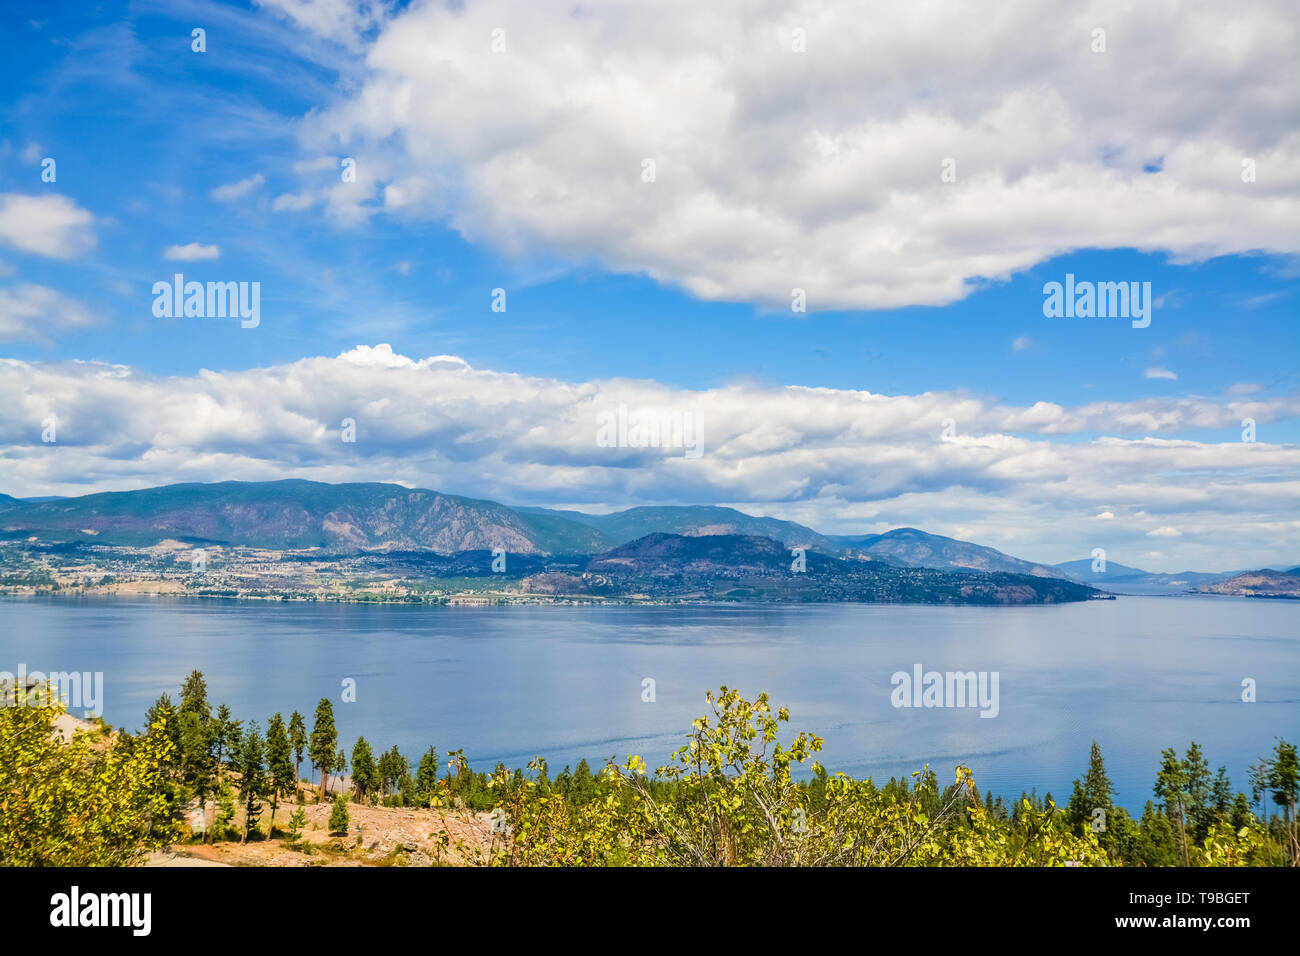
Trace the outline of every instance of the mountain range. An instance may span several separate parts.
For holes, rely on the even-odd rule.
[[[318,548],[333,552],[429,550],[443,554],[498,548],[520,555],[586,554],[617,560],[607,553],[651,535],[769,540],[782,547],[781,560],[788,563],[789,549],[804,548],[811,568],[821,556],[853,558],[879,566],[974,570],[1072,581],[1120,593],[1143,594],[1185,593],[1241,572],[1153,573],[1111,562],[1102,573],[1093,572],[1089,559],[1050,565],[1023,560],[995,549],[907,527],[869,535],[825,535],[801,524],[716,506],[637,507],[607,514],[504,505],[498,502],[382,483],[333,484],[292,479],[269,482],[192,483],[64,498],[24,500],[0,493],[0,539],[148,547],[165,540],[267,549]]]

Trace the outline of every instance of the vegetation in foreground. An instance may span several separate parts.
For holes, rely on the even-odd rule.
[[[1164,751],[1152,797],[1139,820],[1115,805],[1099,747],[1094,742],[1087,772],[1062,808],[1049,796],[1024,795],[1011,806],[978,791],[969,769],[960,766],[946,787],[929,768],[883,786],[826,771],[815,759],[824,741],[808,732],[780,742],[788,712],[773,711],[765,694],[752,701],[725,687],[708,697],[711,713],[696,720],[684,746],[651,775],[640,756],[593,774],[585,762],[552,778],[540,757],[524,769],[473,772],[461,751],[450,752],[445,776],[432,746],[414,769],[395,747],[379,756],[363,737],[355,741],[350,762],[337,739],[330,700],[319,701],[310,733],[301,714],[271,716],[265,737],[257,723],[236,721],[224,704],[213,713],[200,672],[187,678],[177,706],[165,694],[149,711],[146,730],[136,735],[100,723],[74,732],[56,726],[64,707],[38,687],[16,693],[16,705],[0,707],[0,863],[17,866],[138,864],[153,850],[184,842],[275,840],[309,854],[313,846],[303,839],[305,790],[298,771],[305,756],[321,778],[309,796],[319,803],[348,768],[352,804],[491,811],[492,839],[486,846],[457,846],[456,860],[489,865],[683,866],[702,865],[845,866],[1267,866],[1300,865],[1296,810],[1300,778],[1296,746],[1283,741],[1251,770],[1251,796],[1233,790],[1222,767],[1214,775],[1199,746]],[[336,793],[328,827],[336,835],[349,832],[348,799]],[[295,801],[288,831],[277,831],[273,821],[279,801]],[[206,824],[191,831],[185,809],[197,807]],[[268,802],[272,811],[265,832],[258,823]]]

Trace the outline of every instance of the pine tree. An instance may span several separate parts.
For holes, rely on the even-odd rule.
[[[1189,818],[1194,841],[1198,843],[1204,838],[1212,821],[1211,803],[1212,781],[1209,766],[1198,743],[1192,742],[1187,750],[1183,764],[1186,781],[1187,814]]]
[[[265,746],[256,722],[251,722],[244,733],[238,765],[241,776],[239,792],[244,801],[245,813],[245,822],[241,843],[245,843],[251,830],[254,829],[262,808],[260,801],[265,795],[268,787],[265,768]]]
[[[1279,738],[1272,756],[1268,778],[1268,787],[1272,794],[1274,802],[1283,808],[1284,820],[1292,866],[1300,865],[1300,820],[1297,815],[1297,803],[1300,798],[1300,760],[1296,746]]]
[[[348,766],[346,755],[344,749],[339,749],[336,754],[332,766],[332,770],[339,782],[340,786],[340,792],[342,792],[342,778]]]
[[[1166,815],[1176,823],[1183,866],[1189,866],[1186,818],[1188,777],[1185,763],[1179,760],[1173,747],[1162,751],[1162,765],[1153,788],[1154,795],[1162,801]]]
[[[280,795],[289,793],[296,785],[296,778],[288,734],[281,714],[277,713],[269,720],[267,738],[267,762],[270,781],[271,815],[268,830],[268,839],[274,835],[275,815]]]
[[[192,713],[202,721],[211,720],[211,712],[207,699],[207,692],[206,683],[201,672],[194,670],[186,679],[183,685],[181,695],[181,702],[179,710],[181,714]]]
[[[345,799],[342,794],[336,794],[328,823],[330,834],[346,835],[349,824],[349,815]]]
[[[290,818],[288,835],[290,843],[296,843],[300,837],[307,824],[307,820],[305,812],[301,806],[297,806]]]
[[[364,737],[359,737],[352,750],[352,783],[358,800],[362,800],[377,787],[378,775],[371,747]]]
[[[439,766],[439,759],[436,750],[431,746],[421,759],[417,769],[416,782],[416,794],[419,805],[428,806],[436,791]]]
[[[327,781],[336,757],[337,733],[335,726],[332,704],[328,698],[321,698],[316,709],[313,729],[310,737],[308,754],[312,763],[321,773],[321,781],[317,802],[323,799],[326,791]]]
[[[297,781],[301,780],[300,768],[308,742],[304,719],[300,713],[294,711],[291,716],[288,728],[289,741],[293,750],[295,762],[295,795],[297,792]]]
[[[215,719],[213,739],[218,776],[220,775],[224,759],[233,758],[234,750],[234,743],[240,727],[240,721],[234,720],[228,706],[224,703],[219,706]]]
[[[224,840],[234,819],[236,810],[234,800],[234,793],[228,780],[222,779],[218,785],[217,806],[212,833],[213,843],[219,838]]]

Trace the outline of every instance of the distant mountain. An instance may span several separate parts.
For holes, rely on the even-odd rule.
[[[522,513],[498,503],[387,484],[330,484],[298,480],[268,482],[227,482],[211,484],[182,484],[122,493],[104,493],[0,509],[0,534],[9,538],[34,536],[45,541],[81,541],[142,547],[167,539],[271,549],[320,547],[337,550],[426,548],[445,553],[474,549],[502,548],[514,553],[592,553],[608,546],[598,531],[554,515]]]
[[[803,547],[837,555],[841,549],[833,540],[797,523],[768,517],[755,517],[731,508],[716,506],[643,506],[603,515],[596,515],[573,511],[553,511],[537,508],[518,509],[525,513],[557,515],[567,520],[580,522],[598,530],[613,547],[656,533],[692,536],[719,535],[748,535],[766,537],[781,543],[787,548]]]
[[[687,573],[699,573],[731,575],[738,573],[791,573],[792,556],[783,543],[764,536],[724,534],[688,536],[662,533],[653,533],[594,557],[588,565],[588,571],[665,575]],[[840,563],[835,559],[813,552],[805,556],[805,566],[814,572],[828,569]]]
[[[1101,595],[1095,589],[1061,578],[961,569],[903,568],[847,557],[837,558],[809,551],[800,570],[795,570],[789,550],[780,542],[759,536],[743,535],[684,536],[655,533],[590,559],[581,584],[626,595],[685,600],[816,602],[839,601],[946,604],[1037,604],[1087,600]],[[557,587],[555,575],[547,587]]]
[[[862,536],[830,536],[833,542],[851,551],[888,558],[909,566],[935,568],[960,568],[1021,574],[1049,578],[1066,578],[1066,574],[1056,567],[1034,563],[1007,555],[995,549],[925,532],[912,528],[900,528],[881,534]]]
[[[4,494],[0,493],[0,512],[23,505],[23,500]]]
[[[1231,576],[1234,572],[1210,573],[1206,572],[1155,573],[1107,561],[1104,572],[1093,572],[1091,559],[1081,559],[1056,565],[1058,569],[1074,580],[1114,592],[1141,595],[1181,594],[1199,586]]]
[[[1263,570],[1242,572],[1228,578],[1201,585],[1194,590],[1198,593],[1273,598],[1300,598],[1300,575],[1293,571],[1283,572],[1265,569]]]

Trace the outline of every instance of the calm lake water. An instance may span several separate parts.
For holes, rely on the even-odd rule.
[[[0,599],[0,671],[103,671],[103,713],[112,724],[138,729],[148,706],[164,690],[176,698],[183,678],[196,667],[206,675],[213,704],[225,702],[244,720],[299,710],[310,721],[319,697],[333,698],[341,741],[349,753],[358,734],[379,750],[396,745],[414,762],[433,743],[441,754],[463,747],[475,769],[522,766],[535,753],[547,758],[554,773],[586,756],[595,768],[611,756],[640,753],[652,767],[664,762],[705,706],[704,691],[726,684],[752,695],[763,689],[792,712],[791,726],[824,736],[826,767],[884,780],[931,763],[946,784],[956,763],[972,766],[980,789],[1011,796],[1032,788],[1067,799],[1072,781],[1086,770],[1090,740],[1099,741],[1121,804],[1138,811],[1150,795],[1162,748],[1200,742],[1213,768],[1225,764],[1235,787],[1246,790],[1246,769],[1280,737],[1300,738],[1300,603],[1243,598],[1132,598],[1050,607],[1002,608],[853,605],[702,607],[538,607],[466,608],[280,604],[193,599]],[[998,672],[999,713],[982,719],[977,708],[894,708],[892,674],[923,670]],[[1257,703],[1241,702],[1243,677],[1257,681]],[[357,702],[341,703],[341,681],[356,679]],[[644,678],[655,680],[655,702],[642,702]]]

